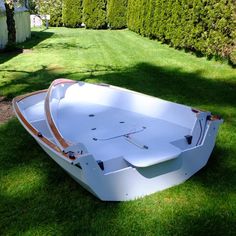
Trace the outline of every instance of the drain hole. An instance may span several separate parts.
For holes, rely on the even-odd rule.
[[[94,117],[96,115],[92,114],[89,114],[89,117]]]
[[[120,121],[119,123],[126,123],[124,121]]]
[[[91,130],[96,130],[96,128],[92,128]]]

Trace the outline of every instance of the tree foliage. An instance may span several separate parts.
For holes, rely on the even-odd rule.
[[[177,1],[175,0],[129,0],[128,7],[128,28],[141,34],[152,38],[156,38],[177,48],[184,48],[196,51],[200,51],[207,55],[214,55],[227,56],[231,53],[234,43],[235,36],[233,36],[236,26],[235,15],[236,7],[235,0],[192,0],[194,1],[182,0]]]
[[[52,0],[54,1],[50,1],[49,8],[50,19],[49,24],[52,26],[61,26],[63,25],[62,16],[62,0]]]
[[[82,24],[82,15],[83,11],[82,6],[82,0],[63,0],[62,16],[64,25],[67,27],[75,28]]]
[[[107,6],[107,0],[83,0],[83,17],[86,28],[100,29],[108,27],[107,26],[107,21],[106,17],[107,13],[106,14]]]
[[[127,10],[128,0],[109,0],[108,3],[107,14],[107,18],[109,26],[112,29],[118,29],[125,28],[127,24]]]
[[[29,5],[31,8],[31,12],[35,14],[42,15],[50,15],[50,20],[49,22],[50,26],[57,26],[55,27],[61,26],[63,25],[62,18],[62,0],[31,0],[29,1]]]

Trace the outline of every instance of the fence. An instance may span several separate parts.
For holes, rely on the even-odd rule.
[[[24,8],[25,9],[16,9],[14,16],[15,20],[16,34],[16,42],[19,43],[24,41],[28,38],[29,38],[31,33],[30,28],[30,15],[28,11]],[[7,43],[8,39],[8,33],[6,21],[6,15],[4,10],[0,8],[0,48],[4,48]]]

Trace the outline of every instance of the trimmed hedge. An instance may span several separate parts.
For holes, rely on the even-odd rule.
[[[108,23],[110,28],[113,29],[121,29],[126,27],[127,23],[127,10],[128,0],[108,0],[107,17]]]
[[[82,0],[63,0],[62,17],[64,25],[64,26],[74,28],[80,26],[82,22],[82,11],[83,13],[82,5]]]
[[[156,38],[177,48],[185,48],[195,51],[199,51],[207,55],[219,55],[223,57],[228,57],[233,49],[235,44],[234,37],[236,27],[235,14],[236,7],[235,0],[192,0],[194,1],[182,0],[177,1],[175,0],[129,0],[128,7],[128,28],[147,37]]]
[[[49,11],[50,17],[49,25],[52,26],[58,27],[63,25],[62,16],[62,0],[55,0],[50,2],[50,7]]]
[[[107,28],[106,14],[107,6],[107,0],[83,0],[83,17],[86,28],[100,29]]]

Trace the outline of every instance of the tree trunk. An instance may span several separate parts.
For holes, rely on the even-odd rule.
[[[8,33],[8,41],[7,46],[14,47],[16,43],[16,31],[15,27],[14,12],[14,5],[13,1],[10,3],[5,2],[6,14],[6,18]]]

